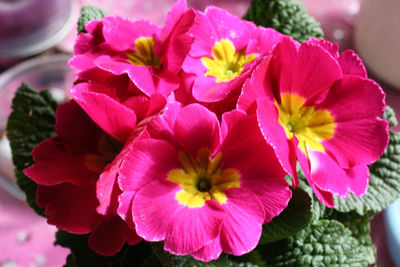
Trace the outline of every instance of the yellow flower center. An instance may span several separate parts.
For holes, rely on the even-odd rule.
[[[281,94],[281,104],[275,103],[279,111],[279,122],[284,128],[286,134],[289,139],[293,139],[293,133],[295,133],[299,143],[299,148],[306,154],[306,147],[319,151],[325,151],[325,150],[321,142],[332,138],[334,134],[336,125],[334,121],[334,118],[328,110],[315,110],[315,106],[302,106],[305,102],[305,98],[296,94],[288,93]]]
[[[205,76],[212,76],[217,78],[217,82],[224,82],[232,80],[237,77],[241,74],[245,65],[252,62],[259,54],[253,54],[245,55],[245,49],[236,52],[234,45],[230,40],[226,39],[222,39],[220,42],[216,42],[212,50],[212,54],[213,58],[206,57],[202,57],[201,61],[207,69]]]
[[[184,152],[179,152],[179,159],[182,165],[182,169],[174,169],[168,173],[168,180],[179,184],[183,188],[175,195],[178,202],[190,208],[202,207],[205,203],[206,200],[215,200],[221,204],[225,204],[227,199],[224,191],[229,188],[240,187],[240,175],[236,170],[228,168],[229,169],[222,170],[221,165],[221,154],[219,154],[212,159],[210,159],[210,151],[206,147],[199,150],[196,160]]]
[[[137,51],[128,51],[127,55],[129,59],[128,60],[131,64],[143,66],[154,66],[155,68],[159,68],[160,64],[160,58],[157,57],[154,53],[154,45],[155,41],[153,37],[141,37],[136,39],[135,44],[135,50]]]

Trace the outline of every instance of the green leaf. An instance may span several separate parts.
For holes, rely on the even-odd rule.
[[[388,205],[396,200],[400,194],[400,133],[390,132],[390,141],[386,150],[380,159],[372,165],[370,167],[370,176],[369,186],[366,195],[360,198],[357,197],[352,194],[347,198],[343,199],[338,197],[334,197],[335,203],[334,209],[340,212],[345,213],[353,211],[357,212],[360,216],[367,215],[371,215],[379,212],[385,209]]]
[[[352,232],[352,236],[359,242],[359,245],[363,247],[366,258],[368,265],[374,265],[376,261],[376,248],[372,242],[370,235],[370,225],[368,217],[365,216],[351,221],[344,224]]]
[[[150,245],[146,242],[143,241],[136,245],[131,246],[125,245],[115,256],[102,256],[91,250],[88,246],[88,239],[89,235],[80,235],[72,234],[59,230],[56,234],[56,240],[55,244],[71,249],[71,253],[68,257],[65,267],[120,267],[141,266],[148,258],[152,256],[152,251]],[[156,260],[151,263],[157,262]],[[152,266],[156,267],[158,266],[154,265]]]
[[[152,243],[152,247],[155,254],[162,264],[163,267],[188,267],[186,266],[195,267],[258,267],[258,266],[248,262],[237,262],[231,259],[226,255],[224,254],[219,257],[219,259],[213,261],[207,262],[196,261],[193,257],[189,256],[176,256],[171,254],[163,249],[163,243]]]
[[[267,262],[267,266],[291,266],[296,267],[300,266],[304,267],[309,266],[322,266],[363,267],[368,266],[364,249],[355,238],[351,236],[351,231],[338,221],[332,220],[321,220],[313,223],[293,237],[270,244],[263,247],[264,257]]]
[[[276,217],[269,223],[264,225],[261,239],[259,244],[264,244],[269,243],[292,236],[307,226],[311,221],[313,215],[312,212],[312,200],[308,194],[300,188],[296,188],[293,192],[292,197],[287,207],[280,215]]]
[[[39,93],[31,86],[24,83],[18,89],[12,103],[12,112],[9,117],[7,125],[7,136],[9,140],[12,151],[12,157],[15,168],[15,174],[18,185],[26,195],[27,202],[38,214],[43,215],[43,209],[38,207],[35,200],[37,184],[30,179],[23,173],[23,169],[27,168],[34,163],[31,154],[32,149],[41,142],[54,134],[55,116],[57,104],[52,98],[48,91],[43,91]]]
[[[384,119],[388,121],[389,122],[389,126],[396,126],[398,123],[394,110],[389,106],[386,106],[385,111],[385,112],[382,117]]]
[[[300,42],[303,42],[312,37],[322,38],[323,33],[318,22],[308,15],[304,6],[300,0],[253,0],[247,13],[244,17],[244,19],[252,21],[259,25],[266,27],[271,27],[282,33],[290,36]]]
[[[89,6],[83,6],[81,10],[81,15],[78,21],[78,33],[86,33],[85,27],[86,23],[92,20],[96,20],[101,19],[106,15],[107,15],[107,12],[97,7],[88,5]]]

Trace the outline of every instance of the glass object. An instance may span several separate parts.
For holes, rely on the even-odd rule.
[[[0,185],[13,195],[20,198],[25,197],[16,185],[13,170],[14,168],[11,159],[11,150],[6,135],[6,129],[7,119],[11,111],[11,105],[12,99],[18,87],[24,82],[31,84],[38,90],[49,89],[53,96],[58,102],[64,102],[67,98],[67,90],[71,88],[75,79],[74,74],[74,70],[66,64],[71,55],[62,54],[39,57],[23,62],[0,75]]]

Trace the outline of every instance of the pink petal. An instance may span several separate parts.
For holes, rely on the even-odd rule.
[[[39,206],[45,208],[45,215],[49,216],[47,222],[63,230],[77,234],[85,234],[90,232],[101,222],[103,217],[96,212],[96,207],[98,203],[95,193],[95,185],[85,186],[75,186],[68,183],[49,187],[39,185],[38,187],[36,200]]]
[[[258,26],[256,30],[257,31],[252,31],[253,35],[247,46],[246,53],[246,54],[250,54],[254,53],[261,54],[269,53],[273,49],[276,44],[280,42],[284,35],[280,33],[272,28],[265,28],[261,26]]]
[[[307,39],[306,43],[312,45],[319,46],[323,48],[331,54],[335,59],[339,58],[339,47],[337,43],[333,43],[329,41],[323,39],[313,38],[312,38],[308,40]]]
[[[176,77],[166,77],[160,78],[154,74],[153,67],[151,66],[142,66],[131,64],[127,62],[119,62],[115,60],[108,56],[102,56],[96,59],[95,63],[99,68],[112,73],[116,75],[128,74],[129,77],[138,88],[144,93],[148,96],[150,96],[155,93],[159,93],[164,96],[168,95],[170,92],[179,87],[179,83]]]
[[[136,117],[134,112],[106,95],[98,93],[88,92],[87,87],[92,85],[82,83],[75,86],[70,90],[70,93],[73,98],[88,114],[103,130],[120,141],[124,141],[135,128],[136,124]]]
[[[25,174],[34,181],[39,184],[48,186],[60,184],[67,182],[69,182],[75,185],[87,185],[94,184],[98,178],[99,174],[97,171],[90,170],[86,164],[86,154],[72,154],[65,150],[62,144],[56,138],[51,138],[44,141],[34,148],[33,153],[34,159],[36,163],[24,170]]]
[[[89,237],[88,242],[89,247],[94,251],[99,254],[105,256],[110,256],[114,255],[119,252],[122,247],[125,243],[127,235],[130,230],[126,223],[117,216],[114,216],[109,219],[104,221],[96,227]]]
[[[133,213],[133,220],[135,221],[137,233],[147,241],[160,241],[165,239],[165,249],[176,255],[183,255],[199,249],[204,246],[211,243],[219,234],[222,221],[224,216],[224,212],[220,205],[213,201],[207,201],[203,207],[199,208],[189,208],[179,204],[175,198],[176,193],[182,188],[177,184],[166,181],[155,181],[140,189],[134,198],[132,207]]]
[[[99,205],[97,208],[97,213],[104,215],[116,215],[117,206],[118,204],[117,200],[118,196],[121,192],[118,186],[117,180],[117,176],[119,167],[121,160],[119,156],[118,158],[108,165],[106,167],[100,176],[100,177],[96,184],[96,194],[99,201]]]
[[[326,153],[309,150],[308,152],[311,164],[311,179],[314,184],[321,189],[338,195],[341,197],[346,197],[349,195],[349,191],[353,192],[356,196],[360,197],[365,194],[368,186],[369,176],[369,171],[366,165],[361,165],[348,169],[343,169]]]
[[[280,93],[288,92],[297,94],[306,98],[306,102],[305,105],[310,105],[321,102],[326,94],[330,86],[337,80],[342,79],[342,72],[340,66],[332,55],[324,49],[318,46],[307,43],[302,44],[297,52],[293,51],[295,44],[290,39],[286,38],[282,40],[281,54],[282,66],[280,81]],[[289,51],[289,55],[285,54]]]
[[[135,192],[147,184],[155,180],[162,180],[167,178],[167,175],[170,170],[181,167],[177,161],[178,157],[178,152],[172,145],[162,140],[150,139],[145,139],[143,140],[138,140],[132,144],[129,151],[126,155],[119,171],[120,176],[119,181],[122,191],[127,192]]]
[[[294,137],[294,141],[296,146],[297,158],[305,176],[309,184],[317,198],[328,207],[331,208],[333,207],[335,203],[334,202],[332,193],[327,191],[322,190],[316,186],[311,178],[311,166],[310,161],[307,157],[298,147],[298,142],[297,138]]]
[[[383,153],[389,141],[388,128],[388,122],[378,118],[376,119],[365,119],[354,121],[336,123],[336,125],[334,137],[322,143],[322,144],[326,150],[337,162],[342,168],[350,168],[362,164],[371,164],[377,160]]]
[[[252,32],[256,30],[255,24],[247,21],[244,21],[237,17],[230,14],[225,10],[212,6],[206,8],[205,13],[198,13],[196,18],[197,22],[191,31],[195,37],[195,41],[193,44],[190,54],[194,57],[211,56],[212,48],[216,42],[222,39],[228,39],[232,41],[237,51],[246,47],[251,38]]]
[[[221,243],[219,235],[211,244],[207,245],[196,251],[190,253],[191,256],[198,260],[205,262],[209,262],[209,261],[218,259],[220,255],[222,252],[222,248]]]
[[[268,144],[272,146],[280,163],[285,171],[293,178],[293,186],[296,187],[299,183],[296,170],[296,152],[292,141],[288,140],[285,132],[283,128],[278,121],[278,111],[275,105],[271,101],[264,98],[259,98],[257,101],[257,116],[261,131],[264,137]]]
[[[114,49],[118,51],[124,51],[130,49],[134,49],[135,40],[140,37],[152,37],[159,28],[157,26],[150,23],[148,21],[140,20],[133,22],[118,16],[108,16],[103,19],[103,33],[106,44],[107,42]]]
[[[204,102],[215,102],[220,101],[226,98],[232,90],[231,81],[227,82],[216,82],[216,77],[204,77],[206,76],[197,78],[194,82],[193,89],[193,95],[196,100]]]
[[[186,1],[181,0],[176,2],[168,14],[167,17],[164,28],[162,30],[159,38],[155,44],[154,49],[156,55],[162,55],[163,69],[169,73],[177,73],[181,68],[183,62],[190,49],[194,39],[187,31],[193,26],[195,16],[195,12],[191,9],[185,12],[186,8]]]
[[[353,75],[359,76],[363,78],[367,78],[367,72],[363,63],[360,57],[351,50],[347,50],[340,54],[339,61],[339,63],[341,66],[344,74]]]
[[[239,256],[249,252],[254,249],[257,245],[261,235],[262,227],[265,217],[264,210],[258,198],[254,196],[254,194],[243,188],[230,188],[225,191],[227,198],[227,202],[224,206],[226,215],[224,219],[221,231],[221,242],[224,252]]]
[[[343,122],[354,121],[362,119],[369,119],[376,118],[382,115],[385,109],[385,94],[378,84],[371,80],[353,76],[346,76],[340,81],[336,82],[323,102],[316,106],[316,109],[326,109],[334,116],[335,122]]]
[[[267,87],[265,80],[267,76],[267,71],[270,65],[271,57],[272,56],[268,56],[260,62],[253,72],[250,78],[246,80],[243,87],[242,92],[238,99],[237,108],[244,111],[251,113],[256,110],[256,99],[260,97],[267,97],[273,101],[274,101],[274,97],[271,88]]]
[[[213,153],[221,141],[220,130],[218,119],[215,114],[199,104],[191,104],[181,109],[176,119],[174,130],[177,139],[182,146],[184,150],[194,157],[197,157],[197,153],[201,147],[209,148]]]
[[[79,54],[83,54],[91,51],[94,50],[94,47],[104,41],[103,34],[102,35],[103,21],[101,20],[90,20],[85,26],[87,33],[81,33],[77,35],[76,41],[74,47],[74,53],[75,55]]]

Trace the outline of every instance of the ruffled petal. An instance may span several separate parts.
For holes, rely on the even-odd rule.
[[[114,216],[109,219],[104,221],[96,227],[89,237],[88,242],[89,247],[94,251],[99,254],[105,256],[110,256],[114,255],[119,252],[122,247],[125,243],[128,233],[131,231],[125,222],[121,220],[118,216]],[[140,242],[141,239],[138,237],[136,238],[137,242],[136,243]]]
[[[138,20],[134,22],[128,20],[117,16],[106,16],[103,20],[103,33],[105,41],[109,45],[114,49],[118,51],[124,51],[130,49],[134,49],[135,45],[135,40],[140,37],[152,37],[157,31],[159,29],[158,26],[152,24],[147,21],[143,20]]]
[[[369,171],[367,165],[361,165],[348,169],[343,169],[326,153],[309,150],[308,153],[311,164],[311,180],[318,188],[338,195],[341,197],[346,197],[349,195],[349,191],[354,193],[358,197],[363,196],[366,192],[368,186],[369,176]]]
[[[355,54],[353,50],[347,50],[340,54],[338,61],[342,68],[343,73],[345,74],[358,76],[363,78],[367,78],[367,72],[365,67],[360,57],[356,54]]]
[[[215,114],[199,104],[191,104],[181,109],[176,119],[174,128],[174,132],[178,141],[186,152],[188,152],[195,159],[200,148],[205,147],[214,152],[216,148],[220,145],[221,139],[219,122]]]
[[[295,187],[299,184],[296,169],[296,152],[292,141],[288,140],[285,132],[283,128],[278,121],[278,111],[275,105],[269,100],[265,98],[259,98],[257,101],[257,117],[260,127],[262,133],[264,137],[268,144],[272,146],[280,163],[285,171],[293,178],[293,186]]]
[[[238,256],[248,253],[256,247],[259,241],[262,231],[262,225],[265,218],[265,214],[262,205],[255,195],[249,191],[242,188],[230,188],[225,191],[227,198],[227,202],[224,206],[226,214],[221,231],[221,243],[224,252]]]
[[[197,260],[207,262],[218,259],[220,255],[222,252],[222,248],[221,243],[219,235],[211,244],[205,246],[198,250],[191,253],[189,254],[192,256]]]
[[[119,170],[119,183],[123,192],[135,192],[147,184],[155,180],[165,180],[169,171],[173,169],[179,168],[179,164],[177,160],[178,156],[177,150],[171,145],[165,141],[153,139],[144,139],[136,141],[132,144],[129,151],[126,155],[122,164]]]
[[[85,186],[75,186],[68,183],[61,184],[49,187],[39,185],[37,191],[37,196],[36,200],[39,206],[44,208],[45,210],[44,214],[49,216],[47,222],[63,230],[77,234],[86,234],[90,232],[105,218],[96,212],[96,207],[98,203],[95,192],[95,185]]]
[[[31,179],[37,183],[43,185],[50,186],[69,182],[75,185],[87,185],[94,184],[98,178],[99,174],[97,171],[90,169],[86,162],[87,155],[81,154],[74,155],[67,152],[62,144],[54,138],[51,138],[44,141],[34,148],[33,152],[33,156],[36,163],[24,170],[24,173]]]
[[[69,91],[72,97],[101,128],[110,135],[116,138],[117,140],[122,141],[126,140],[130,134],[136,127],[136,116],[133,110],[128,108],[106,95],[100,93],[90,92],[87,87],[97,86],[93,84],[88,84],[82,83],[75,86]]]

